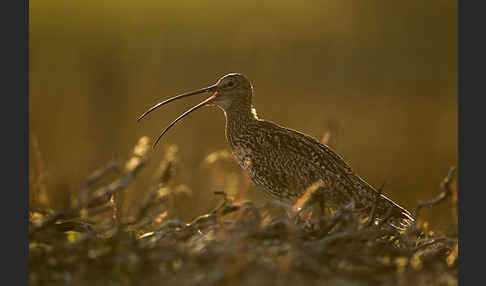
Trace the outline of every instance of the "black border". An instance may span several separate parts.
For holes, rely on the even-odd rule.
[[[484,90],[485,74],[484,70],[486,66],[484,54],[486,50],[484,32],[485,22],[484,7],[480,7],[481,1],[458,1],[458,121],[458,146],[459,150],[458,171],[459,199],[458,203],[459,227],[459,285],[484,285],[484,253],[485,243],[483,234],[485,223],[485,205],[486,201],[483,197],[485,186],[484,180],[485,176],[482,161],[486,143],[484,139],[485,122],[483,118],[485,113],[483,110],[485,105],[478,101],[485,97]],[[465,229],[465,223],[469,226],[468,230]],[[465,133],[469,135],[467,142]]]
[[[0,213],[2,225],[2,256],[4,264],[2,268],[2,278],[3,284],[20,285],[28,285],[29,281],[28,270],[28,182],[28,139],[29,125],[28,85],[29,51],[28,46],[29,36],[28,32],[29,20],[29,1],[10,0],[3,2],[0,19],[2,28],[2,41],[1,48],[3,57],[1,67],[3,71],[1,76],[2,96],[2,122],[4,127],[2,131],[2,161],[4,169],[1,181],[8,182],[1,187],[3,204]]]

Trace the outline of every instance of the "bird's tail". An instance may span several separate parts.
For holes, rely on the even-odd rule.
[[[364,199],[362,202],[362,207],[371,206],[371,219],[380,223],[384,223],[400,230],[405,230],[411,226],[414,221],[414,219],[409,211],[399,205],[369,184],[364,180],[358,176],[356,176],[355,186],[359,188],[360,197]]]
[[[370,219],[375,219],[380,222],[384,220],[389,225],[400,230],[405,230],[411,225],[414,220],[412,216],[409,211],[399,205],[384,195],[375,191],[375,200],[372,204],[372,208],[374,208],[374,217]]]

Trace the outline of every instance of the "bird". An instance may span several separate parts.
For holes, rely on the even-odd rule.
[[[160,102],[151,107],[136,120],[139,121],[155,110],[162,106],[179,99],[203,93],[211,93],[211,96],[188,110],[171,122],[161,133],[153,143],[154,148],[164,134],[179,121],[191,113],[205,106],[217,106],[224,112],[226,120],[225,129],[226,138],[234,158],[247,173],[251,182],[268,196],[284,202],[294,204],[303,197],[307,190],[318,183],[318,194],[325,203],[331,206],[343,205],[351,200],[355,202],[355,209],[369,213],[372,208],[377,219],[389,219],[389,225],[399,229],[406,229],[414,220],[409,211],[399,205],[369,184],[356,173],[342,157],[328,146],[309,135],[279,125],[273,122],[258,118],[256,111],[252,103],[253,88],[251,83],[246,76],[240,73],[231,73],[221,77],[216,83],[207,87],[179,95]]]

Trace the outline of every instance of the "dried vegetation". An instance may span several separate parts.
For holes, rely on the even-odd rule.
[[[79,188],[76,198],[68,209],[56,212],[50,209],[41,202],[31,203],[29,224],[30,238],[30,285],[160,285],[324,285],[431,285],[457,285],[458,257],[457,237],[438,236],[428,229],[428,225],[420,220],[405,232],[386,227],[381,223],[356,215],[351,204],[321,216],[309,211],[296,214],[292,206],[276,201],[256,202],[231,199],[223,190],[214,193],[221,198],[220,204],[212,211],[187,222],[174,217],[177,207],[175,197],[184,195],[185,189],[169,185],[176,159],[177,148],[168,148],[154,180],[153,189],[145,200],[141,201],[135,214],[126,217],[118,212],[117,196],[133,181],[149,160],[150,146],[148,138],[142,137],[122,168],[115,159],[89,175]],[[418,203],[413,213],[417,217],[423,207],[432,206],[449,199],[455,200],[454,171],[452,167],[441,185],[442,191],[435,199]],[[114,179],[104,184],[104,177]]]

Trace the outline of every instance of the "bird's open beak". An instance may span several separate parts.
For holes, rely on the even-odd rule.
[[[219,93],[216,84],[208,87],[194,91],[186,93],[170,98],[155,105],[150,108],[137,119],[138,122],[154,110],[166,104],[179,99],[190,96],[202,93],[209,92],[213,92],[212,96],[211,96],[205,100],[186,111],[172,122],[163,130],[154,143],[153,146],[154,148],[158,142],[163,135],[174,125],[180,120],[182,119],[192,112],[206,105],[210,104],[218,97]]]

